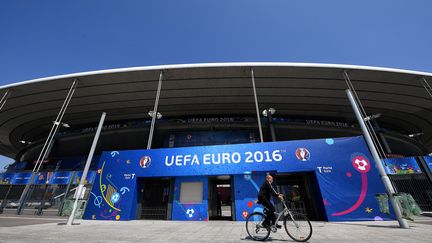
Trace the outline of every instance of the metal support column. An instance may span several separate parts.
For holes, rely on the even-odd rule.
[[[405,219],[402,218],[401,210],[394,197],[395,191],[390,181],[390,180],[385,171],[380,158],[370,135],[367,128],[365,123],[364,118],[361,114],[357,103],[353,96],[352,92],[350,90],[346,90],[346,92],[357,119],[360,125],[365,139],[375,161],[375,165],[378,170],[389,197],[389,199],[394,210],[398,221],[401,228],[409,228],[409,227]]]
[[[7,100],[10,94],[8,89],[2,97],[0,101],[0,111],[1,111]]]
[[[148,140],[147,149],[151,149],[153,136],[155,124],[157,118],[158,110],[157,112],[160,95],[162,82],[163,75],[162,70],[160,73],[157,91],[155,101],[153,112],[153,114],[151,124]]]
[[[386,151],[385,152],[389,154],[393,153],[392,152],[392,151],[387,141],[387,140],[384,135],[381,131],[381,128],[378,123],[376,119],[377,118],[373,119],[372,118],[373,125],[377,128],[378,132],[377,130],[378,135],[380,138],[383,144]]]
[[[274,126],[272,119],[272,116],[270,112],[268,115],[268,123],[270,130],[272,141],[275,142],[276,140],[276,138]]]
[[[78,204],[78,199],[80,198],[87,176],[93,156],[101,131],[106,115],[104,111],[101,116],[99,124],[89,153],[83,173],[78,188],[75,200],[72,211],[67,222],[67,225],[72,225]]]
[[[421,80],[422,84],[426,91],[432,99],[432,88],[429,84],[425,77],[422,77]]]
[[[365,122],[366,128],[368,132],[371,136],[374,146],[378,149],[378,153],[381,157],[386,158],[386,154],[378,138],[372,125],[370,120],[371,120],[373,116],[368,116],[362,105],[353,85],[347,72],[348,71],[344,71],[343,74],[346,83],[349,90],[352,91],[353,96],[358,102],[358,106],[361,116],[365,118]]]
[[[36,175],[39,171],[43,162],[50,151],[51,145],[52,147],[52,142],[56,134],[61,123],[62,119],[69,104],[75,91],[79,80],[75,79],[72,84],[60,110],[45,142],[40,153],[33,169],[32,174],[30,181],[26,186],[20,198],[19,203],[17,210],[17,214],[21,214],[28,196],[28,193]]]
[[[274,143],[276,140],[276,136],[273,121],[272,115],[275,114],[276,110],[274,108],[270,108],[268,109],[267,109],[262,112],[263,116],[267,117],[267,123],[269,127],[270,133],[271,138]]]
[[[258,104],[256,89],[255,83],[254,72],[252,67],[251,70],[251,74],[252,84],[253,88],[254,96],[256,111],[258,125],[260,137],[261,144],[262,143],[264,142],[263,139],[262,127],[260,118],[260,114]]]

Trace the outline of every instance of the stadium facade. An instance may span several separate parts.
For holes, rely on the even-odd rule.
[[[102,112],[107,115],[91,166],[84,195],[79,195],[82,199],[81,214],[87,219],[128,220],[135,219],[210,220],[216,219],[243,220],[250,212],[261,209],[256,203],[257,189],[263,181],[266,173],[275,174],[278,190],[286,195],[291,208],[306,213],[312,220],[380,220],[394,217],[381,212],[374,195],[385,191],[345,91],[351,89],[364,109],[364,114],[380,156],[396,190],[411,193],[423,210],[432,212],[431,159],[428,155],[432,150],[432,130],[431,73],[373,67],[325,64],[285,63],[217,63],[142,67],[96,71],[32,80],[0,87],[1,102],[0,119],[0,153],[16,160],[1,176],[0,194],[1,208],[8,211],[66,214],[82,171]],[[28,191],[20,208],[26,186]]]

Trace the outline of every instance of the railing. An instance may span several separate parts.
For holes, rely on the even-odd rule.
[[[432,186],[424,175],[420,174],[409,174],[405,175],[388,175],[396,188],[398,192],[403,192],[411,194],[414,199],[423,211],[432,211]]]
[[[167,210],[166,206],[143,206],[142,209],[141,214],[141,218],[144,219],[162,219],[162,220],[167,218]]]

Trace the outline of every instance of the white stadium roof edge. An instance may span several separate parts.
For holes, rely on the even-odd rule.
[[[18,141],[38,141],[46,137],[74,78],[79,80],[78,86],[63,120],[73,126],[97,124],[101,111],[107,111],[107,121],[145,119],[148,111],[153,109],[156,90],[160,71],[164,73],[159,111],[166,117],[181,117],[231,115],[256,117],[251,80],[250,68],[254,68],[254,73],[260,108],[264,109],[271,106],[277,109],[278,116],[309,117],[320,117],[355,121],[354,114],[344,91],[347,87],[342,72],[347,71],[368,114],[381,113],[380,126],[409,133],[424,133],[421,139],[428,149],[432,151],[432,100],[422,82],[432,82],[432,73],[377,67],[330,64],[267,62],[240,62],[228,63],[182,64],[124,68],[85,72],[36,79],[0,86],[0,99],[8,89],[11,94],[0,112],[0,154],[13,157],[26,147]]]
[[[140,71],[161,70],[197,68],[222,67],[288,67],[333,68],[344,70],[363,70],[387,72],[392,72],[422,76],[428,76],[432,77],[432,73],[402,69],[356,65],[335,64],[315,63],[304,63],[282,62],[229,62],[225,63],[205,63],[183,64],[159,65],[151,66],[133,67],[123,68],[107,69],[95,71],[91,71],[68,74],[35,79],[0,86],[0,89],[7,89],[12,87],[36,82],[40,82],[58,79],[75,78],[82,76],[126,72]]]

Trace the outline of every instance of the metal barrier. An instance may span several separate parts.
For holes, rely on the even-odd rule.
[[[167,218],[167,209],[165,205],[164,207],[158,206],[144,206],[142,209],[141,214],[141,218],[144,219],[159,219],[163,220]]]
[[[424,175],[420,174],[415,174],[411,175],[389,175],[392,182],[398,192],[403,192],[411,194],[414,199],[423,211],[432,211],[432,186]]]
[[[0,213],[5,213],[3,212],[9,211],[14,212],[18,206],[18,203],[21,195],[25,187],[24,185],[0,185],[0,202],[1,200],[0,207]]]
[[[64,203],[68,200],[72,200],[75,193],[74,186],[72,186],[68,192],[68,185],[47,184],[45,185],[30,185],[29,198],[23,206],[23,212],[28,215],[39,215],[37,216],[48,215],[53,216],[66,214],[62,214]],[[26,185],[16,185],[4,184],[0,186],[0,213],[14,214],[19,205],[19,201]],[[87,201],[92,184],[86,184],[87,189],[82,201]]]

